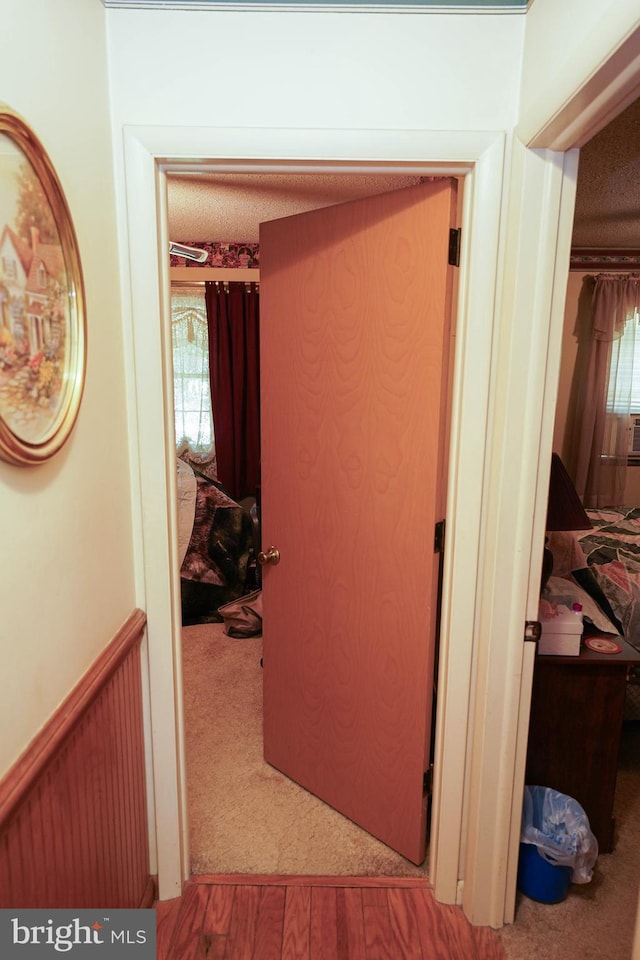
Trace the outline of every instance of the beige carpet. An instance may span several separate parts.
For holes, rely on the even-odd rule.
[[[192,874],[231,872],[269,874],[426,876],[426,867],[418,869],[262,761],[261,722],[262,698],[261,639],[235,640],[225,637],[221,624],[186,627],[183,632],[186,751]],[[640,878],[640,723],[635,723],[624,738],[616,795],[617,843],[615,853],[600,856],[590,885],[572,885],[567,899],[561,904],[543,905],[518,895],[516,922],[500,931],[508,960],[629,960]]]
[[[222,624],[205,624],[183,628],[183,658],[188,804],[192,874],[235,872],[265,874],[426,876],[426,867],[416,867],[262,761],[262,638],[238,640],[225,636]]]
[[[567,899],[559,904],[549,905],[540,904],[518,894],[516,923],[502,929],[501,938],[509,960],[606,960],[630,960],[640,881],[640,722],[635,721],[624,731],[616,790],[616,845],[614,853],[599,855],[592,881],[585,885],[571,885]]]

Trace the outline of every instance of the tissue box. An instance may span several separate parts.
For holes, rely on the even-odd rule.
[[[556,616],[549,616],[540,610],[541,634],[538,644],[538,654],[545,655],[579,656],[583,630],[583,623],[581,617],[564,605],[558,604]]]

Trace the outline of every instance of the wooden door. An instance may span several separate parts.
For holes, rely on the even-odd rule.
[[[262,544],[280,550],[280,563],[263,567],[264,637],[264,759],[416,864],[425,857],[426,813],[423,779],[429,760],[434,663],[437,564],[433,531],[443,507],[451,269],[448,265],[448,241],[455,214],[455,181],[440,180],[263,224],[261,234]]]

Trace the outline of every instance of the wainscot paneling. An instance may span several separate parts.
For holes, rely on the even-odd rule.
[[[155,889],[149,873],[149,864],[143,732],[140,646],[146,621],[143,611],[135,610],[77,685],[0,782],[0,908],[75,908],[106,907],[117,908],[151,906]]]

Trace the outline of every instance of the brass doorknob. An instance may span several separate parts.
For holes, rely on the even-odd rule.
[[[280,552],[275,546],[271,546],[265,551],[261,551],[258,555],[257,559],[259,564],[262,566],[269,564],[276,565],[280,562]]]

